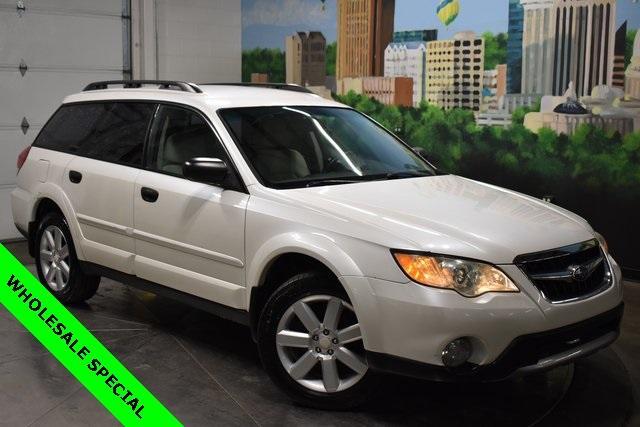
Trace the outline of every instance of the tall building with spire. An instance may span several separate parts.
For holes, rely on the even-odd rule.
[[[625,90],[627,95],[634,100],[640,100],[640,32],[637,32],[634,42],[632,59],[626,71],[625,84]]]
[[[338,0],[337,21],[338,26],[337,37],[337,50],[336,73],[338,79],[349,77],[382,76],[384,72],[384,50],[391,41],[393,37],[395,6],[395,0]]]
[[[524,11],[522,78],[522,92],[546,95],[561,95],[566,89],[570,82],[574,82],[578,96],[588,96],[594,86],[612,85],[616,26],[616,0],[521,0]]]

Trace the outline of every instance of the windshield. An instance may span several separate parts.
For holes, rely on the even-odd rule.
[[[265,185],[276,188],[296,188],[323,185],[336,185],[371,180],[404,178],[435,175],[433,168],[413,151],[367,117],[351,109],[331,107],[279,107],[253,107],[221,110],[220,114],[253,169]]]

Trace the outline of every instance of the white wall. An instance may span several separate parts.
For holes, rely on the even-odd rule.
[[[241,0],[132,0],[132,49],[134,78],[143,79],[163,79],[184,80],[194,82],[239,82],[241,78],[241,39],[242,35],[241,12]]]

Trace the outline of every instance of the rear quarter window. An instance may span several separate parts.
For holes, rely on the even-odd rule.
[[[62,106],[54,115],[44,128],[34,143],[38,147],[59,151],[104,161],[138,167],[142,165],[143,148],[147,130],[156,105],[152,103],[110,102],[103,103],[74,104]]]

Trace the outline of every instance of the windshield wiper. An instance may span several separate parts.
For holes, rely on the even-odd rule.
[[[314,187],[326,185],[336,185],[356,183],[369,181],[386,180],[390,180],[408,178],[433,176],[433,174],[428,171],[400,171],[390,173],[365,176],[361,177],[347,178],[332,178],[313,180],[306,183],[305,187]]]
[[[433,174],[426,171],[398,171],[400,172],[395,172],[384,175],[383,179],[389,180],[398,179],[408,178],[421,177],[433,176]]]
[[[353,183],[362,182],[362,179],[320,179],[318,180],[309,181],[305,186],[308,187],[314,187],[328,185],[334,185],[349,184]]]

